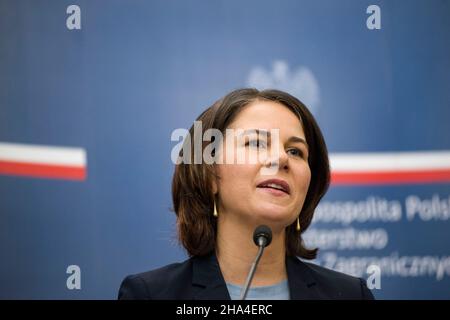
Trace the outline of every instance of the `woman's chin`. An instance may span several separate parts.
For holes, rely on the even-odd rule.
[[[285,207],[275,206],[271,205],[273,206],[267,206],[264,208],[258,208],[258,209],[254,214],[254,216],[258,217],[258,220],[265,221],[268,223],[274,223],[282,225],[287,225],[285,224],[292,220],[292,215],[291,213],[287,211]]]

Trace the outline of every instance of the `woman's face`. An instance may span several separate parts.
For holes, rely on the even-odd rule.
[[[293,223],[300,212],[304,202],[310,182],[311,174],[308,162],[308,148],[302,126],[297,116],[284,105],[271,101],[256,101],[244,107],[227,129],[238,129],[254,131],[242,139],[234,138],[234,143],[230,146],[225,136],[223,153],[218,153],[223,164],[216,164],[217,173],[220,177],[213,189],[217,192],[220,200],[219,217],[223,214],[240,223],[249,223],[254,224],[265,223],[280,230]],[[254,129],[270,131],[277,128],[279,133],[278,145],[272,140],[263,134],[256,133]],[[249,161],[250,157],[263,154],[264,148],[267,153],[263,158],[267,161]],[[245,162],[237,165],[237,152],[245,152]],[[226,163],[230,156],[234,159],[234,163]],[[275,165],[275,170],[268,170],[270,164]]]

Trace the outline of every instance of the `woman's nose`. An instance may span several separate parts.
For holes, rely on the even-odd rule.
[[[284,170],[288,170],[289,168],[288,162],[289,158],[287,154],[284,149],[280,149],[277,153],[278,154],[274,154],[266,161],[265,166],[268,167],[278,167],[279,171],[280,169]]]

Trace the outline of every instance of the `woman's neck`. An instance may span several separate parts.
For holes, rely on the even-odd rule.
[[[226,282],[241,286],[245,285],[244,284],[251,266],[258,252],[258,248],[253,241],[253,234],[255,226],[251,226],[250,224],[234,223],[222,216],[218,223],[217,240],[217,258],[223,275]],[[256,270],[251,286],[266,286],[278,283],[287,278],[285,262],[285,231],[280,232],[273,232],[271,244],[265,250]]]

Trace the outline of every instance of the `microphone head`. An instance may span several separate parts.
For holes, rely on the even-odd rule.
[[[255,230],[253,236],[254,243],[258,246],[262,246],[265,247],[270,245],[272,238],[272,233],[271,228],[265,225],[259,225]]]

